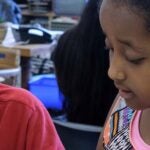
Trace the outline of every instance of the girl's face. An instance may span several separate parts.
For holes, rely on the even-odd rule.
[[[103,0],[100,11],[100,20],[103,31],[105,33],[106,37],[105,41],[106,45],[110,52],[110,66],[108,72],[109,77],[113,80],[116,86],[119,90],[120,95],[125,98],[127,105],[135,109],[141,109],[150,108],[150,33],[146,30],[144,25],[144,21],[141,16],[139,16],[131,11],[127,6],[116,5],[112,2],[110,2],[114,0]]]

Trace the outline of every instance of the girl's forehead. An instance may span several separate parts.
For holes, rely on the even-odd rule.
[[[145,29],[145,22],[142,16],[138,15],[135,11],[130,11],[132,10],[125,5],[121,6],[121,4],[116,6],[114,2],[111,2],[114,0],[103,0],[102,4],[100,8],[100,23],[103,30],[107,25],[110,28],[115,28],[111,30],[114,30],[116,27],[116,29],[129,30],[132,28],[134,29],[135,28],[139,29],[143,34],[146,34],[147,31]]]
[[[141,9],[139,8],[141,7],[132,4],[127,0],[102,0],[102,2],[100,6],[100,15],[102,11],[106,10],[108,11],[109,9],[114,10],[119,12],[120,10],[125,9],[127,10],[127,12],[135,15],[144,19],[145,17],[145,13],[144,13],[145,11]]]
[[[109,14],[110,16],[110,14],[113,15],[113,12],[117,11],[119,8],[119,6],[116,11],[116,7],[113,5],[115,4],[110,1],[112,0],[103,0],[100,8],[100,20],[104,18],[102,17],[106,17],[104,16]]]
[[[122,8],[126,8],[130,13],[133,13],[133,11],[136,15],[138,11],[138,8],[134,7],[133,7],[125,0],[124,1],[120,0],[102,0],[102,2],[100,8],[100,12],[107,9],[108,10],[111,8],[112,9],[120,11]]]
[[[100,9],[100,22],[102,29],[106,36],[111,42],[112,44],[112,41],[122,41],[125,43],[131,43],[137,47],[147,47],[146,45],[150,46],[149,44],[150,42],[150,33],[146,31],[144,19],[142,17],[131,11],[124,5],[116,8],[114,4],[110,1],[112,0],[104,0]]]
[[[121,7],[125,7],[129,9],[130,9],[128,5],[123,3],[118,2],[114,0],[103,0],[100,7],[100,12],[106,9],[110,9],[109,8],[117,10],[121,8]]]

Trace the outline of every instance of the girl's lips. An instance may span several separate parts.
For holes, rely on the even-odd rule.
[[[131,99],[133,96],[134,95],[132,91],[119,89],[119,92],[120,96],[126,99]]]

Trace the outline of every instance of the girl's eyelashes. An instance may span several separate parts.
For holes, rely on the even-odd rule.
[[[142,63],[142,62],[146,59],[142,57],[142,58],[131,59],[127,58],[128,61],[133,64],[137,65]]]
[[[141,64],[145,59],[145,57],[133,58],[128,57],[124,54],[126,56],[124,56],[128,62],[129,62],[135,65]],[[110,57],[111,57],[114,51],[115,50],[106,44],[104,48],[106,51],[109,51]]]

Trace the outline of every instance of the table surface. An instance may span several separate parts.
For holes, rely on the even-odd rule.
[[[44,55],[44,53],[46,57],[46,53],[48,55],[50,55],[49,54],[51,50],[50,51],[51,45],[52,44],[30,44],[26,45],[20,45],[10,46],[6,46],[0,45],[0,48],[12,49],[16,49],[20,50],[20,55],[24,57],[28,57],[40,55]],[[48,57],[50,56],[47,56]]]
[[[3,41],[0,45],[1,48],[14,49],[19,49],[20,51],[20,55],[26,57],[36,56],[40,54],[42,57],[51,58],[46,54],[48,53],[50,54],[53,49],[54,44],[55,46],[56,40],[53,39],[55,39],[59,37],[59,36],[63,34],[63,31],[49,31],[50,35],[51,34],[53,41],[52,43],[44,44],[46,43],[42,44],[38,43],[39,44],[26,44],[20,45],[20,44],[15,42],[14,36],[12,32],[11,28],[9,28],[5,37]]]

